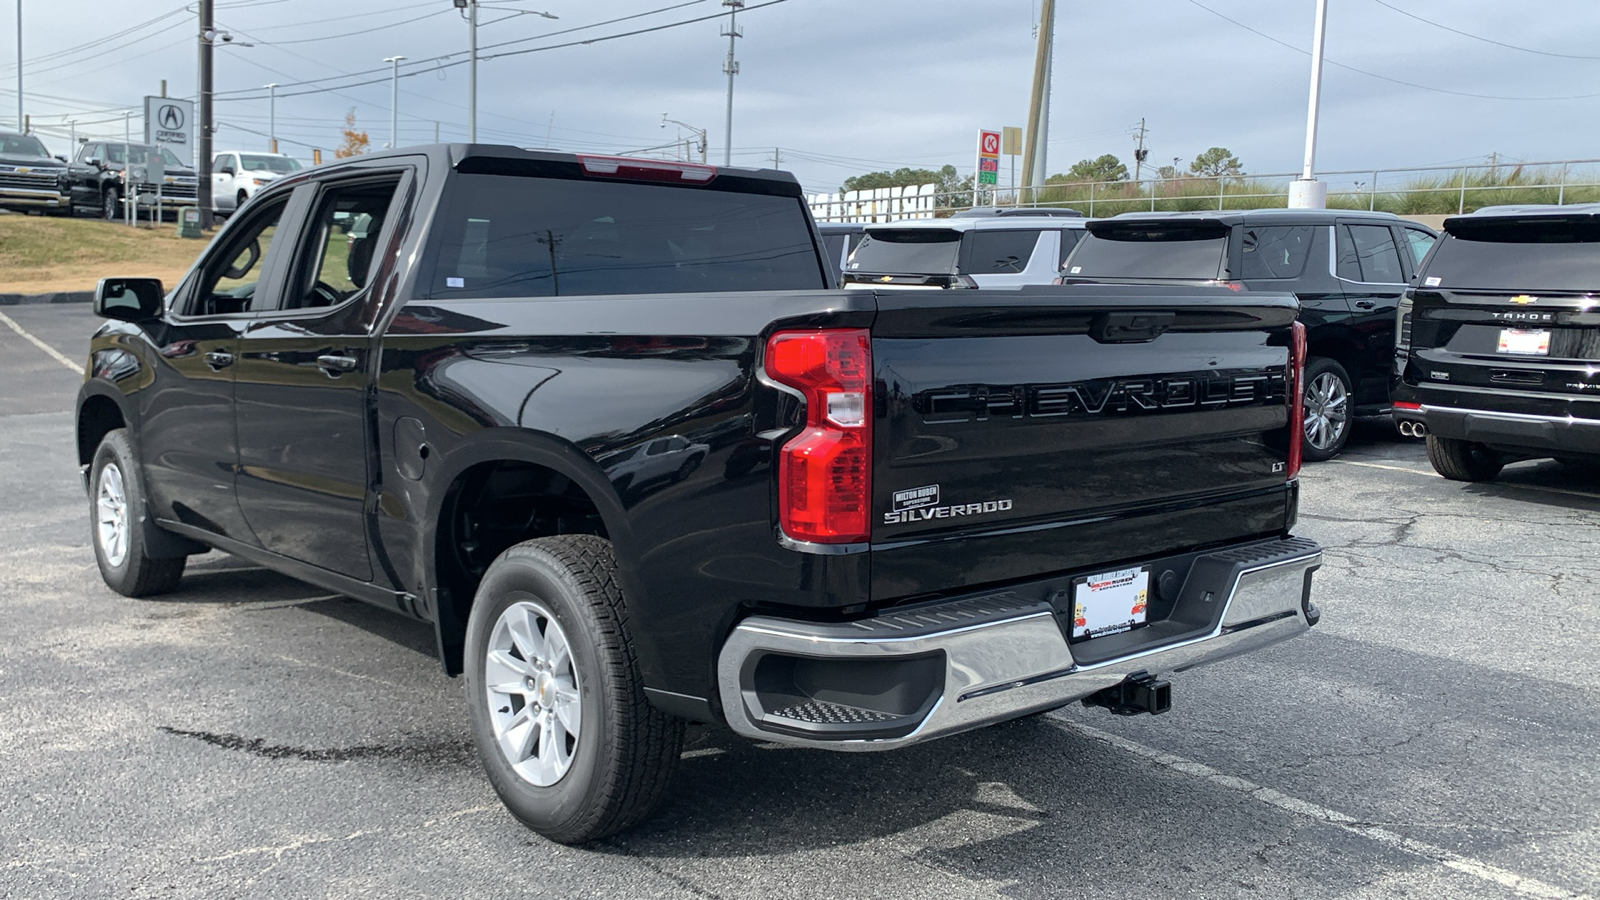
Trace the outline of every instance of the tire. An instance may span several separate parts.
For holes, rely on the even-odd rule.
[[[507,549],[488,568],[477,591],[467,626],[465,668],[471,733],[489,780],[508,810],[529,828],[556,842],[571,844],[596,840],[623,830],[651,814],[664,796],[682,748],[684,722],[654,709],[645,697],[628,630],[627,609],[616,579],[611,543],[596,536],[568,535],[527,541]]]
[[[114,187],[105,191],[102,196],[101,217],[107,221],[118,221],[122,216],[120,192]]]
[[[1351,378],[1343,366],[1335,360],[1320,357],[1309,360],[1304,373],[1304,390],[1305,429],[1302,451],[1305,461],[1318,462],[1334,458],[1344,449],[1352,429],[1351,415],[1353,395]]]
[[[1480,444],[1467,441],[1440,437],[1430,433],[1426,438],[1427,455],[1435,470],[1446,479],[1473,482],[1492,481],[1499,473],[1505,464],[1498,454]]]
[[[240,190],[237,194],[236,199],[236,204],[232,211],[236,211],[244,206],[249,199],[249,195],[244,190]]]
[[[146,553],[144,534],[145,501],[137,461],[124,428],[110,431],[102,440],[91,464],[89,508],[91,519],[91,536],[97,563],[103,580],[114,591],[127,597],[144,597],[169,592],[179,585],[188,557],[150,558]]]

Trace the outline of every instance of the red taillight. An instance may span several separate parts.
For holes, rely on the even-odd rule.
[[[1292,325],[1290,368],[1290,432],[1288,448],[1287,479],[1292,480],[1297,477],[1302,465],[1302,447],[1304,439],[1304,400],[1303,393],[1304,371],[1307,349],[1306,328],[1302,322],[1296,321]]]
[[[710,181],[717,175],[716,167],[706,165],[625,157],[598,156],[579,154],[578,159],[585,174],[593,176],[615,177],[655,181],[705,183]]]
[[[779,456],[779,520],[784,533],[793,540],[833,544],[866,542],[870,537],[872,373],[869,332],[864,329],[831,329],[827,330],[780,332],[767,341],[764,368],[771,380],[801,392],[806,405],[805,429],[782,447]]]

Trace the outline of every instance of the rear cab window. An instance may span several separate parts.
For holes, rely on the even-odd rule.
[[[429,293],[435,299],[820,289],[828,287],[806,211],[799,197],[621,181],[524,175],[457,173],[442,206]]]
[[[855,273],[924,275],[955,275],[958,271],[962,234],[956,229],[906,229],[874,229],[867,232],[850,257],[848,272]]]
[[[1216,223],[1118,223],[1107,227],[1093,228],[1082,238],[1069,258],[1063,275],[1067,277],[1094,278],[1216,280],[1224,276],[1230,228]]]

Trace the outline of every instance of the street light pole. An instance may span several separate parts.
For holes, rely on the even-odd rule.
[[[1314,176],[1315,147],[1319,113],[1320,95],[1326,16],[1326,0],[1317,0],[1316,13],[1317,18],[1314,31],[1312,55],[1312,63],[1304,161],[1301,178],[1290,183],[1288,202],[1289,208],[1326,208],[1326,184],[1317,181]]]
[[[730,7],[728,32],[726,33],[729,38],[729,50],[723,68],[728,77],[728,86],[725,130],[726,140],[724,166],[731,166],[731,157],[733,110],[734,80],[739,70],[739,65],[735,58],[735,40],[742,36],[736,25],[736,13],[745,6],[744,0],[723,0],[722,5]]]
[[[17,128],[19,132],[25,132],[24,98],[23,91],[23,37],[22,0],[17,0]]]
[[[278,147],[275,135],[275,89],[278,83],[270,83],[264,86],[269,89],[269,152],[276,154],[278,151]]]
[[[477,74],[478,56],[477,33],[477,0],[467,0],[470,42],[468,143],[477,143]]]
[[[668,118],[668,113],[664,112],[661,126],[663,130],[668,122],[688,129],[698,135],[700,160],[703,165],[707,160],[707,130],[696,127],[680,121]]]
[[[199,82],[197,87],[198,113],[197,157],[196,161],[197,183],[197,204],[199,215],[199,226],[203,231],[214,226],[211,170],[213,122],[212,95],[214,38],[213,5],[215,0],[198,0],[199,30]]]
[[[407,58],[399,55],[383,59],[383,61],[392,63],[391,94],[391,139],[389,148],[395,150],[398,146],[398,128],[397,124],[398,112],[398,63]]]

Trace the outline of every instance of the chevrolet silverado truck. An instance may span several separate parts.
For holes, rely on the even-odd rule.
[[[1199,288],[1109,287],[952,291],[838,291],[797,181],[785,173],[455,144],[364,156],[280,178],[239,210],[170,293],[153,279],[105,279],[95,309],[110,321],[93,336],[77,410],[77,437],[99,570],[113,591],[138,597],[175,589],[189,555],[216,549],[432,625],[444,671],[466,676],[470,730],[489,780],[516,818],[557,842],[589,841],[636,823],[664,797],[687,720],[724,725],[748,739],[846,751],[886,750],[1082,701],[1126,714],[1167,710],[1170,674],[1297,636],[1318,621],[1309,586],[1321,549],[1291,534],[1297,513],[1303,337],[1292,296]],[[368,227],[345,235],[336,225],[363,216]]]

